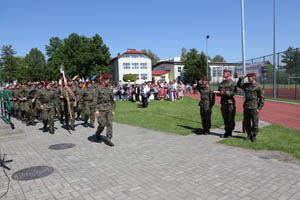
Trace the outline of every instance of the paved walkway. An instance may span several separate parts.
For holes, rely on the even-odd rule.
[[[277,102],[265,100],[265,104],[261,112],[260,113],[260,119],[264,121],[268,122],[272,124],[277,124],[288,127],[294,129],[300,130],[300,105],[283,103],[281,102]],[[237,111],[242,113],[243,111],[243,98],[239,96],[235,96],[236,103],[237,107]],[[193,95],[195,94],[187,94],[187,95],[197,99],[201,99],[199,94]],[[216,105],[220,105],[220,97],[216,96]]]
[[[70,134],[56,122],[57,131],[55,135],[50,135],[39,130],[43,126],[39,124],[35,127],[28,127],[15,121],[16,127],[21,129],[26,133],[26,137],[4,142],[0,140],[0,152],[10,154],[7,158],[15,160],[8,166],[13,169],[7,173],[11,176],[14,172],[28,167],[45,165],[55,168],[54,173],[44,178],[28,181],[19,181],[11,180],[9,193],[3,199],[12,200],[33,199],[37,200],[50,199],[64,200],[69,199],[103,199],[138,200],[142,199],[149,200],[199,199],[237,200],[264,199],[268,200],[283,199],[295,200],[300,198],[300,168],[298,164],[282,162],[274,159],[268,159],[264,154],[232,147],[216,143],[219,139],[219,133],[225,132],[221,128],[214,130],[214,134],[207,136],[194,134],[187,136],[157,132],[131,126],[113,123],[114,133],[113,142],[117,145],[112,148],[94,141],[92,136],[95,129],[85,128],[80,125],[76,127],[76,131]],[[48,146],[60,143],[72,143],[77,145],[73,148],[64,150],[49,150]],[[0,195],[6,192],[7,180],[2,171],[0,171]],[[240,131],[240,124],[238,124],[236,131]]]

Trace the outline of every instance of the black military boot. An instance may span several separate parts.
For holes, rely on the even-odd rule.
[[[87,121],[84,121],[84,122],[83,126],[86,127],[88,127],[88,125]]]
[[[47,130],[47,124],[44,123],[43,130],[43,132],[46,132]]]
[[[66,129],[69,130],[70,130],[70,127],[68,123],[66,123]]]
[[[110,139],[106,139],[105,144],[109,146],[113,147],[114,145],[111,141]]]
[[[75,129],[74,125],[71,125],[70,128],[72,131],[75,131]]]
[[[29,120],[26,121],[26,126],[29,126],[30,124]]]
[[[54,134],[55,132],[54,128],[52,127],[50,127],[49,132],[50,134]]]
[[[256,142],[256,135],[253,135],[251,139],[252,142]]]

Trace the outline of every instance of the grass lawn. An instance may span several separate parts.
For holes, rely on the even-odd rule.
[[[141,108],[140,104],[133,103],[128,101],[117,101],[116,114],[114,118],[115,122],[136,126],[158,131],[169,132],[178,134],[182,135],[186,135],[200,131],[202,127],[200,116],[200,108],[198,105],[199,101],[190,97],[185,96],[183,101],[178,100],[173,102],[169,101],[157,101],[151,100],[147,108]],[[219,127],[223,125],[223,120],[221,114],[220,107],[214,106],[213,110],[212,119],[212,129]],[[236,121],[242,120],[242,114],[236,112]]]
[[[260,129],[257,139],[257,143],[253,143],[250,141],[244,141],[243,138],[245,137],[234,137],[227,139],[225,139],[218,142],[221,143],[233,146],[256,150],[275,150],[289,153],[298,159],[300,159],[300,130],[296,130],[287,128],[279,125],[270,125]]]

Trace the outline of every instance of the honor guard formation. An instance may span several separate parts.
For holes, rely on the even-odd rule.
[[[51,134],[55,134],[54,123],[54,119],[58,118],[62,124],[64,124],[66,129],[73,131],[75,130],[75,119],[84,121],[84,126],[94,128],[95,117],[98,121],[98,125],[96,133],[96,137],[99,142],[101,142],[101,138],[100,136],[106,126],[106,138],[105,143],[110,146],[115,146],[111,141],[112,135],[112,124],[115,107],[114,96],[109,84],[109,74],[104,74],[100,77],[95,77],[95,81],[91,82],[86,80],[85,84],[78,79],[73,80],[70,78],[65,78],[60,87],[57,81],[51,83],[47,80],[36,83],[31,82],[30,78],[28,78],[26,84],[17,82],[16,84],[7,87],[11,102],[11,116],[23,122],[28,126],[36,126],[36,120],[43,123],[43,131]]]

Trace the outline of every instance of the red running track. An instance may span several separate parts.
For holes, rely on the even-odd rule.
[[[277,124],[288,127],[294,129],[300,130],[300,105],[290,104],[265,100],[265,102],[264,106],[260,112],[260,119],[269,123],[273,124]],[[238,96],[235,96],[237,110],[238,112],[243,113],[243,98]],[[186,96],[190,96],[197,99],[200,99],[200,95],[199,93],[197,94],[185,94]],[[220,97],[216,96],[216,105],[220,105]]]

